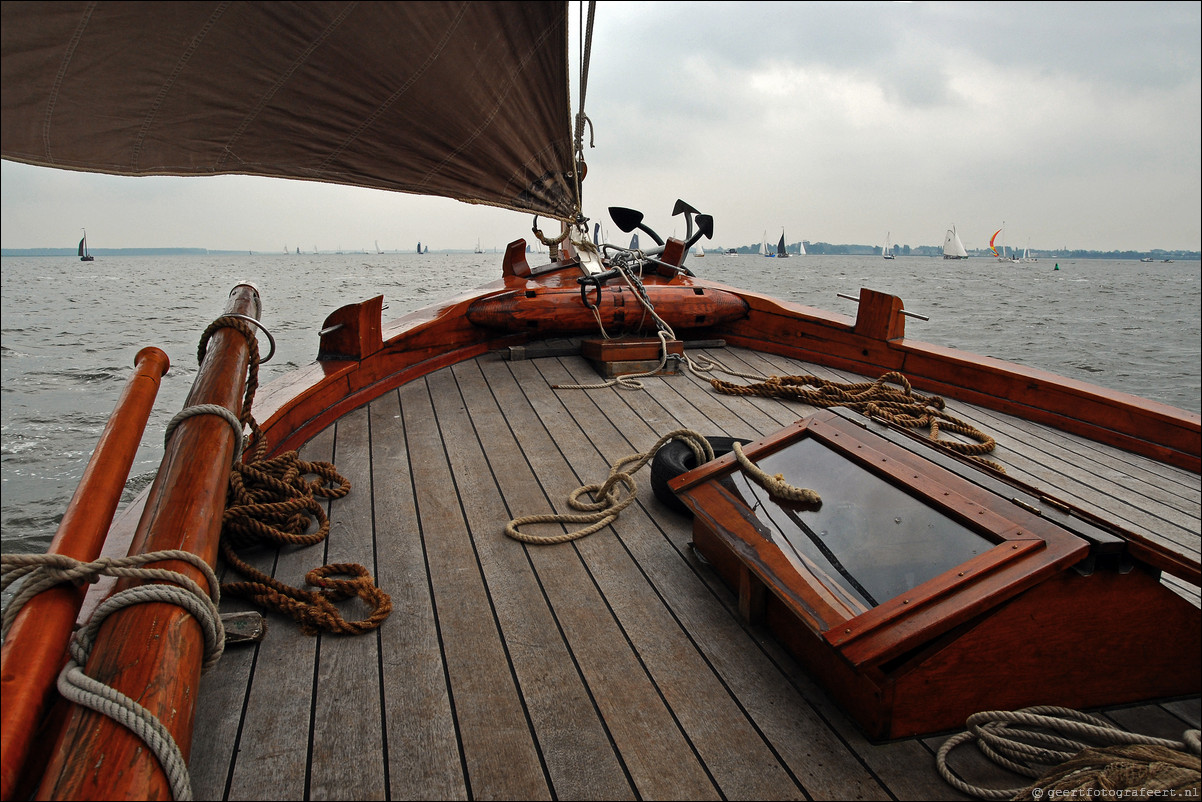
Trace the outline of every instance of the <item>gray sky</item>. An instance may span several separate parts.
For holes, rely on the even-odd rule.
[[[622,239],[605,212],[611,204],[638,207],[661,234],[673,234],[672,207],[678,197],[715,218],[714,246],[730,247],[778,239],[870,244],[937,245],[953,223],[968,249],[985,247],[993,231],[1005,224],[1007,246],[1103,250],[1198,249],[1202,248],[1201,3],[833,3],[607,2],[599,2],[586,103],[597,147],[586,150],[585,213]],[[434,248],[498,248],[531,232],[530,215],[379,191],[247,177],[127,178],[57,171],[3,162],[0,242],[5,248],[69,247],[86,226],[92,248],[176,246],[258,251],[360,249],[411,250],[419,239]]]

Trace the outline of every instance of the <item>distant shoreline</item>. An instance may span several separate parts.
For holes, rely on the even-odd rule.
[[[1077,250],[1037,251],[1037,257],[1042,260],[1086,259],[1134,260],[1151,257],[1156,263],[1168,259],[1175,261],[1202,261],[1202,251],[1167,251],[1155,249],[1150,251],[1110,251],[1106,252]],[[260,256],[275,253],[270,251],[260,251],[195,248],[94,248],[89,251],[94,256],[168,256],[191,255],[203,256],[250,255]],[[807,243],[808,256],[831,255],[880,255],[880,247],[853,245],[832,245],[825,243]],[[15,249],[0,249],[0,257],[76,257],[78,251],[73,248],[37,248]],[[382,255],[413,254],[413,251],[390,250],[377,253],[354,251],[305,251],[299,256],[352,255]],[[942,249],[934,246],[920,246],[897,255],[929,258],[941,256]],[[472,249],[447,249],[430,252],[442,254],[473,254]],[[754,256],[758,246],[745,246],[738,249],[739,255]],[[990,252],[970,252],[970,258],[996,259]],[[280,256],[299,255],[279,253]]]

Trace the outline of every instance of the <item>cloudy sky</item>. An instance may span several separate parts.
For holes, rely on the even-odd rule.
[[[678,197],[715,217],[714,247],[757,243],[761,238],[868,244],[937,245],[953,224],[969,249],[985,247],[992,232],[1005,223],[1007,245],[1101,250],[1198,249],[1202,246],[1200,98],[1201,4],[1194,2],[947,3],[603,2],[599,5],[585,108],[593,123],[595,147],[586,151],[585,214],[608,225],[608,205],[637,207],[662,234],[673,234],[672,207]],[[530,216],[438,199],[299,182],[230,176],[182,179],[86,175],[3,162],[0,237],[5,248],[70,246],[86,225],[92,248],[176,246],[242,250],[412,248],[418,239],[436,249],[498,248],[531,232]]]

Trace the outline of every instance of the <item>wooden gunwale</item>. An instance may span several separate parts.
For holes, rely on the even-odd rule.
[[[201,627],[185,609],[169,603],[151,602],[123,608],[105,619],[85,671],[91,677],[135,699],[168,729],[186,760],[190,750],[204,642]],[[171,437],[130,546],[130,555],[168,549],[186,549],[215,566],[236,435],[228,422],[216,415],[199,415],[182,420]],[[162,768],[141,739],[116,721],[81,706],[72,705],[37,794],[41,797],[92,799],[151,799],[168,797],[172,793]],[[218,404],[240,414],[249,361],[249,344],[240,332],[224,327],[214,332],[185,405]],[[259,317],[261,308],[257,289],[240,284],[231,291],[225,312]],[[207,588],[205,577],[192,565],[175,559],[150,564],[179,572]],[[118,590],[141,583],[135,580],[121,580]]]
[[[1008,362],[904,338],[883,340],[865,336],[833,317],[813,315],[809,309],[748,292],[741,292],[752,310],[748,318],[732,324],[719,335],[734,345],[869,375],[900,370],[917,389],[1000,411],[1154,458],[1196,473],[1202,472],[1202,416],[1139,397]]]
[[[86,590],[85,586],[59,585],[46,590],[29,600],[15,617],[0,654],[0,685],[2,698],[0,736],[2,744],[2,799],[13,798],[29,753],[36,727],[56,697],[54,687]],[[162,380],[169,368],[169,357],[159,348],[147,347],[136,353],[133,370],[103,431],[47,552],[90,563],[98,558],[114,516]]]
[[[705,330],[704,336],[725,339],[729,344],[867,375],[899,370],[919,389],[1010,414],[1151,457],[1197,473],[1202,472],[1202,416],[1156,402],[1008,362],[907,339],[885,340],[859,333],[851,319],[696,278],[680,277],[675,281],[732,292],[748,302],[748,318]],[[502,345],[528,341],[524,335],[507,335],[470,326],[462,315],[474,300],[505,292],[505,282],[496,282],[448,304],[414,312],[385,327],[381,346],[352,365],[340,363],[327,375],[306,371],[281,378],[265,388],[256,407],[273,451],[295,446],[334,418],[325,407],[336,394],[324,392],[323,383],[336,379],[341,384],[338,411],[367,402],[407,380]],[[510,284],[562,283],[564,274],[574,275],[577,269],[571,265],[533,280],[505,279]],[[648,275],[646,284],[665,280]]]

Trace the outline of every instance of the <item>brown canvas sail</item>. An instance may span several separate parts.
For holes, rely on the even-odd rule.
[[[4,2],[1,30],[4,83],[0,118],[3,158],[37,165],[123,175],[195,175],[244,174],[309,180],[447,197],[571,220],[577,205],[569,97],[567,3],[455,2],[354,3],[350,2],[172,3],[142,2]]]

